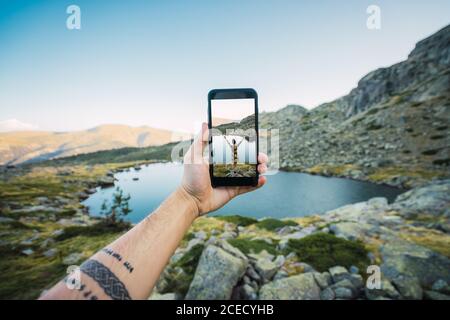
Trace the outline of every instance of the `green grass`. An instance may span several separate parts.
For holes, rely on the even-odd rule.
[[[214,217],[220,220],[235,224],[238,226],[242,226],[245,227],[254,224],[258,222],[258,220],[253,218],[237,215],[232,215],[228,216],[220,216]]]
[[[295,252],[299,258],[300,261],[305,262],[311,265],[317,270],[321,272],[325,271],[334,266],[340,265],[348,268],[353,265],[358,267],[361,270],[365,270],[369,262],[367,255],[367,251],[362,242],[346,240],[327,233],[317,233],[301,239],[293,239],[289,240],[285,253]]]
[[[267,218],[256,223],[255,226],[261,229],[264,229],[270,231],[275,231],[285,226],[295,226],[299,225],[295,222],[291,220],[280,220],[272,218]]]
[[[274,255],[278,255],[277,244],[274,242],[273,244],[269,244],[269,243],[263,240],[238,239],[229,239],[228,241],[231,245],[235,247],[241,251],[246,254],[254,253],[258,253],[264,250]]]
[[[187,293],[191,282],[195,274],[195,271],[199,261],[204,248],[204,244],[198,244],[193,246],[189,251],[185,253],[181,259],[174,263],[173,267],[179,267],[183,269],[184,273],[180,274],[171,274],[171,276],[165,279],[169,282],[165,288],[162,293],[172,292],[177,293],[183,296]]]

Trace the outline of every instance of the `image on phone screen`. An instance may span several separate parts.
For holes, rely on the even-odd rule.
[[[220,178],[231,178],[256,177],[257,152],[257,136],[255,126],[256,122],[255,105],[255,98],[246,98],[244,99],[215,99],[211,100],[212,129],[212,154],[213,176]]]

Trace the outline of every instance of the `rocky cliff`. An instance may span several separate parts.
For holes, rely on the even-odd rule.
[[[290,108],[271,113],[262,113],[260,119],[260,128],[276,128],[280,130],[280,145],[281,167],[288,170],[297,170],[315,173],[338,175],[409,187],[420,184],[433,178],[448,176],[448,168],[450,161],[450,25],[428,38],[419,42],[406,60],[390,67],[373,71],[359,81],[358,86],[347,95],[334,101],[319,106],[307,112],[302,108]]]

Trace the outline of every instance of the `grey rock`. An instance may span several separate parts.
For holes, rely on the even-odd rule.
[[[392,206],[392,209],[397,210],[403,215],[407,217],[419,214],[428,215],[442,215],[448,207],[450,202],[450,180],[441,180],[439,181],[434,181],[422,187],[416,188],[409,191],[398,196]]]
[[[59,251],[55,248],[50,248],[52,249],[46,250],[43,254],[44,256],[48,258],[54,257],[58,252]]]
[[[33,254],[34,252],[34,250],[33,250],[29,248],[30,249],[26,249],[21,251],[23,254],[28,256]]]
[[[383,259],[381,270],[384,276],[391,280],[402,274],[419,279],[420,283],[423,287],[430,287],[436,281],[440,279],[446,281],[450,281],[450,259],[427,248],[397,239],[399,240],[389,242],[381,247],[380,251]]]
[[[425,291],[424,294],[425,299],[430,300],[446,300],[446,301],[450,300],[450,295],[446,295],[438,292],[432,291]]]
[[[244,285],[240,287],[240,297],[245,300],[256,300],[258,297],[255,289],[251,286],[247,284],[244,284]]]
[[[185,299],[205,300],[203,299],[230,299],[233,288],[244,274],[246,270],[248,262],[233,255],[218,246],[212,245],[208,245],[201,255],[194,277],[191,283]]]
[[[274,281],[262,286],[260,290],[260,300],[266,300],[319,300],[320,298],[320,288],[315,281],[312,273],[306,273]]]
[[[336,266],[329,269],[329,272],[332,278],[334,283],[336,283],[349,277],[349,273],[347,269],[345,267],[341,266]]]
[[[334,300],[336,297],[334,290],[331,288],[325,288],[320,294],[320,299],[323,300]]]
[[[279,255],[275,258],[274,262],[276,266],[277,265],[279,267],[283,266],[284,262],[285,264],[286,259],[283,255]]]
[[[206,232],[204,231],[199,231],[194,233],[195,238],[202,240],[206,240],[207,236]]]
[[[431,290],[432,288],[432,291],[435,291],[446,294],[450,294],[450,287],[446,281],[442,279],[440,279],[433,283]]]
[[[261,276],[257,273],[251,265],[249,265],[246,271],[246,275],[247,275],[252,279],[257,280],[255,281],[259,281],[261,280]]]
[[[337,299],[354,299],[356,296],[355,291],[349,288],[345,287],[336,287],[334,290],[336,300]]]
[[[65,232],[64,231],[63,229],[58,229],[56,230],[51,234],[56,237],[61,235]]]
[[[331,285],[332,283],[331,275],[327,272],[320,273],[318,272],[314,272],[313,274],[315,279],[317,283],[321,289],[324,289]]]
[[[256,261],[255,265],[254,265],[256,270],[261,276],[264,282],[266,282],[271,279],[275,274],[279,268],[279,266],[273,262],[267,259],[260,259]]]
[[[370,289],[367,287],[365,287],[365,291],[366,297],[370,300],[374,300],[378,298],[383,297],[393,299],[400,299],[401,297],[400,295],[391,282],[386,279],[382,279],[381,282],[381,288],[379,289],[373,288],[375,289]]]
[[[148,300],[177,300],[177,295],[174,293],[166,293],[162,294],[155,292],[156,293],[152,293]]]
[[[358,268],[355,266],[350,266],[349,270],[351,274],[359,274],[359,268]]]
[[[273,280],[277,280],[285,278],[289,276],[289,275],[286,271],[282,270],[278,270],[274,277],[273,276]]]
[[[73,253],[63,258],[63,259],[62,263],[65,265],[76,265],[83,257],[82,253]]]
[[[392,283],[400,294],[403,299],[410,300],[421,300],[423,296],[423,291],[419,281],[416,277],[413,277],[404,275],[400,275],[393,279],[392,278]]]

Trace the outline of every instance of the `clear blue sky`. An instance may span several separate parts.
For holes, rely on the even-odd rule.
[[[79,130],[107,123],[142,125],[191,131],[195,123],[206,119],[207,93],[211,88],[234,87],[254,87],[260,94],[260,109],[270,111],[294,102],[310,108],[348,93],[366,73],[378,67],[390,65],[406,58],[416,42],[450,23],[450,0],[415,1],[407,0],[385,1],[301,1],[215,0],[195,1],[122,1],[102,0],[44,1],[0,0],[0,121],[14,118],[46,130]],[[66,7],[71,4],[80,5],[82,30],[66,29]],[[366,29],[366,7],[375,3],[381,7],[381,30]]]

